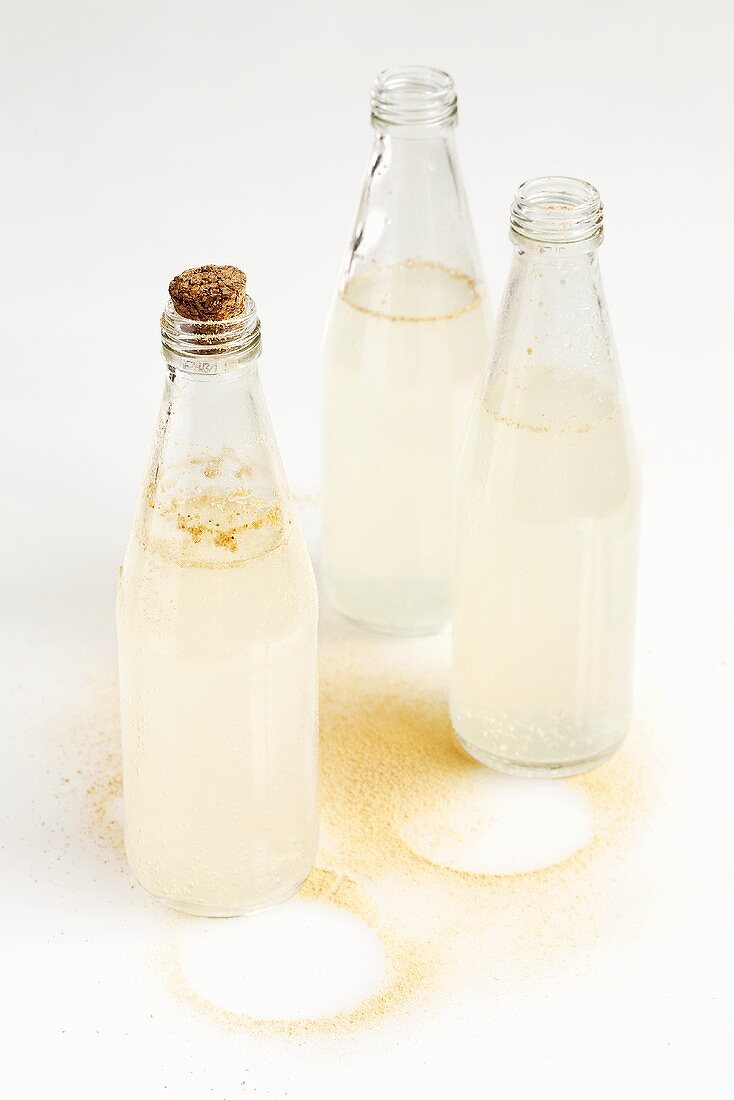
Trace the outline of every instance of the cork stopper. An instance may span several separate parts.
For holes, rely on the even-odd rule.
[[[183,318],[199,321],[223,321],[237,317],[245,311],[246,285],[246,275],[239,269],[232,266],[209,265],[186,270],[172,280],[169,286],[169,293],[176,312]]]

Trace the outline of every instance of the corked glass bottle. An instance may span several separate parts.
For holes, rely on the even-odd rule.
[[[153,453],[119,583],[118,612],[126,853],[135,877],[153,895],[177,909],[193,914],[234,915],[268,906],[292,894],[311,869],[317,841],[317,596],[311,563],[293,511],[259,381],[260,327],[254,303],[245,293],[243,273],[231,268],[205,267],[184,273],[171,283],[171,296],[160,323],[168,373]]]
[[[473,413],[459,473],[458,544],[453,631],[451,718],[462,745],[477,759],[500,770],[539,775],[565,775],[589,770],[613,754],[627,731],[631,713],[639,496],[637,464],[597,258],[603,227],[601,196],[590,184],[575,179],[550,177],[531,181],[518,189],[510,218],[515,257],[501,309],[491,366]]]
[[[372,89],[373,151],[345,269],[341,278],[325,336],[324,473],[324,555],[327,590],[336,608],[351,619],[378,630],[406,635],[435,632],[450,618],[453,553],[454,484],[458,451],[489,346],[489,311],[454,143],[458,101],[450,75],[434,69],[410,65],[381,72]]]

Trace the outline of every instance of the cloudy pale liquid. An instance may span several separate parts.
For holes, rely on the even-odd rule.
[[[484,761],[510,770],[579,771],[610,754],[626,733],[630,716],[637,552],[637,491],[625,418],[616,394],[601,382],[580,372],[535,366],[495,375],[471,422],[461,474],[451,707],[453,725],[468,750]]]
[[[316,774],[316,602],[310,565],[299,531],[290,534],[279,510],[235,502],[240,523],[235,535],[220,536],[215,517],[233,513],[226,499],[202,504],[203,497],[175,503],[171,516],[158,517],[146,546],[133,535],[120,583],[118,614],[121,678],[126,850],[135,876],[150,893],[185,911],[218,915],[243,912],[275,902],[292,893],[311,868],[317,839]]]
[[[488,327],[485,303],[473,281],[442,266],[415,262],[387,267],[352,279],[336,301],[326,337],[325,474],[324,504],[326,569],[330,596],[340,611],[355,620],[389,632],[420,633],[438,629],[449,619],[453,565],[453,492],[457,456],[477,383],[488,353]]]

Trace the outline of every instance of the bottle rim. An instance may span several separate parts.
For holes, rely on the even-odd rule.
[[[603,239],[603,205],[599,191],[590,183],[573,177],[546,176],[525,181],[516,191],[510,214],[510,231],[512,237],[548,244],[570,244]]]
[[[237,363],[250,361],[259,355],[261,344],[260,324],[254,300],[247,294],[243,312],[235,317],[224,320],[192,320],[178,315],[170,297],[161,317],[161,335],[164,357],[171,366],[202,374],[224,373]]]
[[[435,127],[456,125],[457,115],[457,99],[453,78],[445,71],[428,66],[409,65],[385,68],[376,77],[371,90],[371,119],[379,125],[402,127],[413,127],[428,126]]]

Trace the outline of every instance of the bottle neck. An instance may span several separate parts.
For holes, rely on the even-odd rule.
[[[440,70],[423,66],[401,66],[384,70],[377,77],[371,90],[371,115],[373,126],[382,133],[395,135],[407,139],[423,137],[428,132],[455,127],[457,120],[457,99],[453,80],[450,75]]]
[[[583,255],[594,255],[603,238],[603,206],[598,190],[587,182],[567,177],[543,177],[523,183],[516,192],[510,215],[510,236],[518,251],[550,262]]]
[[[249,299],[246,314],[227,322],[192,322],[174,313],[170,302],[161,320],[163,353],[168,369],[149,480],[156,490],[182,499],[210,497],[223,500],[229,495],[250,497],[256,502],[280,500],[286,509],[287,485],[260,381],[260,329],[254,306]]]
[[[248,295],[243,313],[232,319],[213,321],[191,320],[178,315],[170,299],[161,319],[162,350],[168,373],[161,414],[168,444],[181,456],[188,455],[195,467],[200,458],[211,470],[218,469],[224,456],[226,465],[232,461],[245,465],[244,455],[277,450],[272,439],[272,430],[260,382],[259,365],[261,350],[260,326],[254,302]],[[273,464],[259,457],[255,464],[263,470]]]
[[[393,201],[409,208],[428,201],[435,210],[434,219],[441,206],[449,206],[459,197],[464,200],[459,178],[454,132],[451,128],[425,129],[407,136],[402,132],[389,132],[375,127],[370,166],[366,186],[370,193],[379,192],[383,179],[391,189],[397,187],[395,181],[399,176],[399,193],[395,195]],[[389,175],[391,182],[385,180]]]
[[[455,144],[454,135],[456,126],[392,126],[382,124],[372,118],[372,128],[375,135],[375,142],[401,150],[407,157],[414,149],[419,156],[421,148],[432,147],[437,150],[448,147],[453,149]]]
[[[258,357],[246,361],[230,362],[227,369],[213,372],[189,368],[188,361],[183,366],[180,360],[174,362],[166,355],[168,371],[165,390],[167,399],[180,417],[190,415],[199,418],[219,417],[222,423],[227,423],[232,431],[236,432],[236,416],[243,416],[248,424],[253,403],[259,407],[263,399]]]
[[[423,88],[404,103],[391,84],[392,70],[380,77],[373,93],[373,126],[375,133],[372,154],[352,237],[341,288],[358,275],[403,264],[437,266],[470,281],[480,289],[483,278],[455,150],[456,107],[452,81],[444,73],[437,76],[450,83],[449,103],[444,101],[445,90],[436,94]],[[382,83],[387,84],[396,103],[389,111],[382,97]],[[387,311],[403,312],[403,306],[393,301]]]
[[[515,256],[499,318],[492,373],[555,368],[591,375],[608,388],[617,386],[616,354],[608,318],[598,259],[598,248],[603,232],[602,204],[596,189],[581,181],[562,178],[547,178],[524,184],[516,194],[512,209],[510,235],[515,247]]]
[[[482,283],[481,267],[455,152],[454,133],[449,127],[424,131],[421,138],[377,131],[348,255],[344,277],[345,282],[361,272],[407,263],[422,262],[443,267],[470,279],[478,286]]]
[[[526,241],[521,242],[514,240],[515,264],[521,267],[537,266],[555,270],[561,277],[570,271],[578,273],[586,272],[592,274],[599,271],[598,252],[598,243],[581,245],[543,245],[538,242]]]
[[[260,325],[254,301],[248,296],[245,301],[245,311],[237,317],[219,321],[200,321],[187,319],[177,314],[170,299],[161,318],[162,351],[172,380],[180,374],[188,378],[208,378],[239,375],[245,378],[249,372],[256,374],[256,367],[261,351]]]
[[[375,80],[371,94],[371,122],[375,136],[368,185],[377,184],[384,173],[400,174],[400,192],[410,196],[410,205],[420,202],[425,193],[442,189],[439,206],[449,200],[443,176],[458,178],[455,156],[454,130],[457,124],[457,100],[452,78],[446,72],[421,66],[406,66],[383,70]]]

